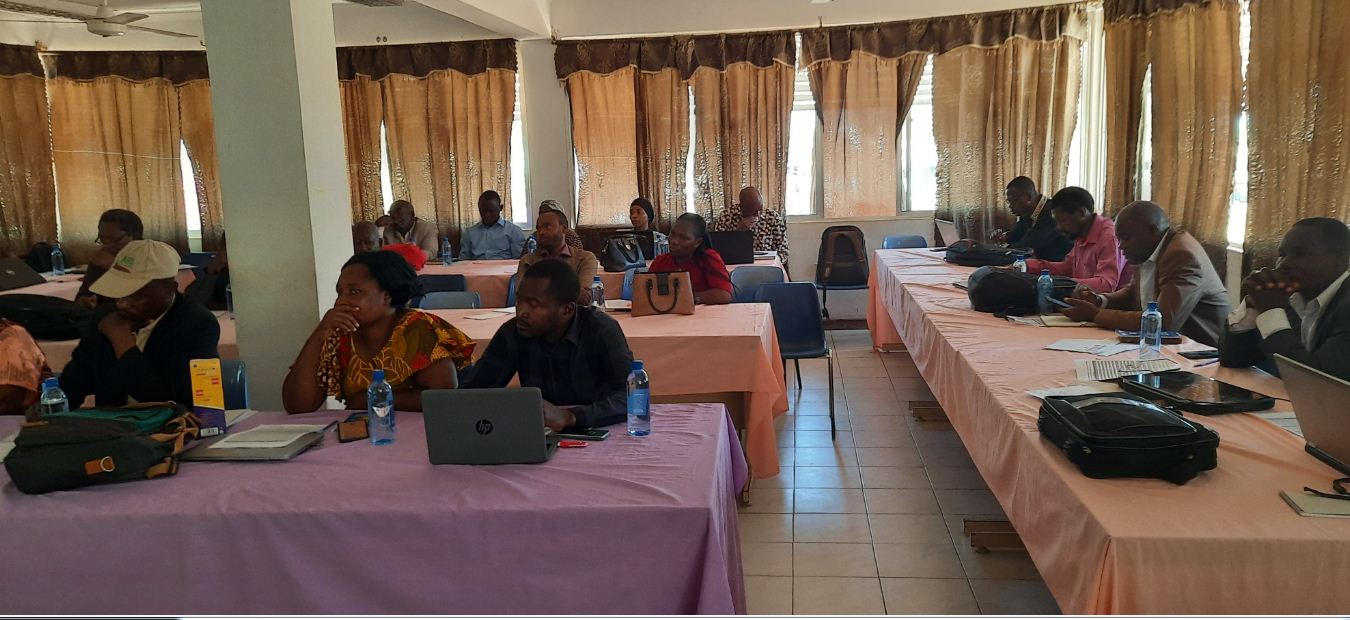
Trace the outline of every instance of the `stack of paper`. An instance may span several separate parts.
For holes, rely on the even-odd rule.
[[[1075,321],[1063,315],[1043,315],[1039,316],[1006,316],[1008,321],[1015,324],[1038,327],[1094,327],[1095,323],[1088,321]]]
[[[1137,349],[1138,345],[1122,343],[1112,339],[1062,339],[1044,347],[1049,350],[1089,353],[1099,356],[1106,357]]]
[[[1141,360],[1097,360],[1081,359],[1075,361],[1075,370],[1079,381],[1105,381],[1142,373],[1153,373],[1180,369],[1180,365],[1171,359]]]
[[[1119,386],[1110,383],[1100,382],[1086,382],[1067,386],[1046,388],[1025,391],[1031,396],[1041,399],[1052,396],[1069,396],[1120,392]]]
[[[235,449],[248,448],[252,449],[267,448],[281,448],[289,445],[310,433],[323,432],[325,427],[321,425],[305,424],[276,424],[261,426],[235,434],[231,434],[211,447],[221,449]]]

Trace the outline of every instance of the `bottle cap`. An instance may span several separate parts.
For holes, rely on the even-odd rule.
[[[1020,254],[1016,255],[1016,260],[1025,260],[1025,255],[1023,254]]]
[[[593,283],[596,283],[601,282],[601,279],[599,275],[595,275],[593,279]]]
[[[49,377],[43,381],[42,388],[44,390],[56,387],[59,387],[59,379],[56,377]]]
[[[1042,269],[1040,273],[1042,274],[1040,275],[1046,276],[1050,275],[1050,271],[1047,269]]]
[[[644,370],[644,365],[642,360],[634,360],[632,364],[632,370]]]
[[[382,369],[376,369],[372,371],[372,383],[376,382],[380,382],[385,380],[385,371]]]
[[[1155,302],[1148,302],[1147,307],[1147,311],[1158,311],[1158,302],[1154,301]]]

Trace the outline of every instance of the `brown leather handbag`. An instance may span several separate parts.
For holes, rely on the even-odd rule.
[[[660,314],[671,314],[692,315],[695,311],[695,301],[690,274],[683,272],[657,273],[637,274],[634,278],[632,300],[632,316],[637,317]]]

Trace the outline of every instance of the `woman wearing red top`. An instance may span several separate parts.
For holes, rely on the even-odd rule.
[[[697,303],[709,305],[731,303],[733,287],[723,260],[717,252],[708,246],[706,222],[699,214],[687,213],[678,217],[669,236],[670,253],[654,258],[649,267],[650,273],[671,272],[689,272]]]

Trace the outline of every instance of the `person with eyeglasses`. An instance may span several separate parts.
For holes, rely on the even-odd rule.
[[[100,296],[90,290],[91,286],[111,268],[116,257],[130,242],[143,239],[144,227],[141,219],[133,212],[122,209],[112,209],[101,214],[98,224],[98,234],[95,241],[100,247],[91,258],[80,288],[76,295],[75,301],[91,309],[114,300]]]

